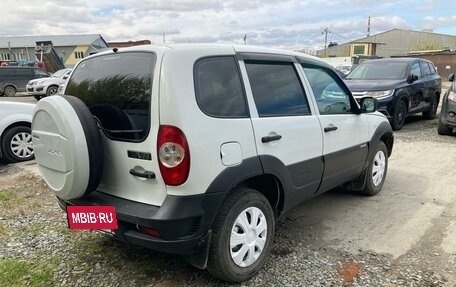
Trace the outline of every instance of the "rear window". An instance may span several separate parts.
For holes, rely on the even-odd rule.
[[[105,55],[85,60],[77,66],[66,87],[65,94],[77,97],[86,104],[107,136],[113,139],[128,141],[143,141],[150,130],[150,103],[153,73],[157,56],[151,53],[143,53],[131,52]]]

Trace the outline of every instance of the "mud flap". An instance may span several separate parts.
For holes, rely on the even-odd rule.
[[[366,182],[366,171],[367,173],[366,169],[359,177],[351,181],[344,184],[344,188],[354,191],[359,191],[364,189]]]
[[[206,269],[207,265],[208,258],[211,239],[211,236],[212,230],[209,230],[208,234],[202,238],[201,239],[196,250],[193,253],[182,255],[182,258],[188,263],[200,269]]]

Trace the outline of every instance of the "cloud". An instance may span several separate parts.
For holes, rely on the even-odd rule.
[[[455,26],[454,16],[443,17],[448,7],[455,6],[452,2],[443,7],[442,2],[431,0],[424,1],[412,0],[385,0],[381,1],[367,0],[229,0],[99,0],[95,1],[83,0],[62,1],[54,0],[33,1],[23,0],[2,0],[0,5],[2,13],[0,20],[0,36],[17,35],[71,34],[90,33],[102,34],[107,41],[116,41],[148,39],[155,43],[162,43],[164,28],[167,43],[216,42],[243,43],[244,34],[247,34],[247,43],[259,45],[291,48],[300,47],[323,47],[324,43],[323,30],[328,27],[331,32],[328,40],[340,43],[365,37],[367,27],[367,17],[371,15],[371,34],[397,28],[414,29],[447,27]],[[425,5],[428,11],[419,11],[415,9]]]
[[[422,21],[422,26],[426,29],[432,29],[444,27],[455,27],[456,25],[456,15],[451,15],[453,16],[439,17],[433,17],[429,16],[424,18]],[[455,33],[453,34],[456,34],[456,30]]]

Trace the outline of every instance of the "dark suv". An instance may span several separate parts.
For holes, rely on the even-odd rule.
[[[9,97],[13,96],[18,92],[25,92],[27,83],[31,80],[38,78],[49,77],[50,74],[36,67],[0,67],[0,95],[5,95]]]
[[[411,58],[386,58],[363,62],[352,71],[344,80],[354,96],[358,101],[362,98],[367,96],[377,98],[379,102],[378,110],[387,116],[394,130],[400,130],[404,124],[406,117],[411,114],[422,112],[424,119],[431,119],[435,118],[441,92],[441,79],[437,72],[432,62],[423,59]]]

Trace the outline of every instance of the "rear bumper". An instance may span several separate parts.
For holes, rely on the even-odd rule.
[[[210,227],[220,204],[225,197],[225,193],[215,193],[181,197],[168,195],[161,206],[155,206],[136,202],[116,197],[96,191],[87,196],[79,199],[66,201],[58,199],[60,207],[65,211],[67,205],[90,205],[115,206],[119,229],[114,232],[113,236],[119,240],[151,249],[162,252],[178,254],[186,254],[191,253],[203,247],[208,243]],[[159,237],[152,236],[138,229],[138,226],[148,227],[157,230],[159,234]]]

